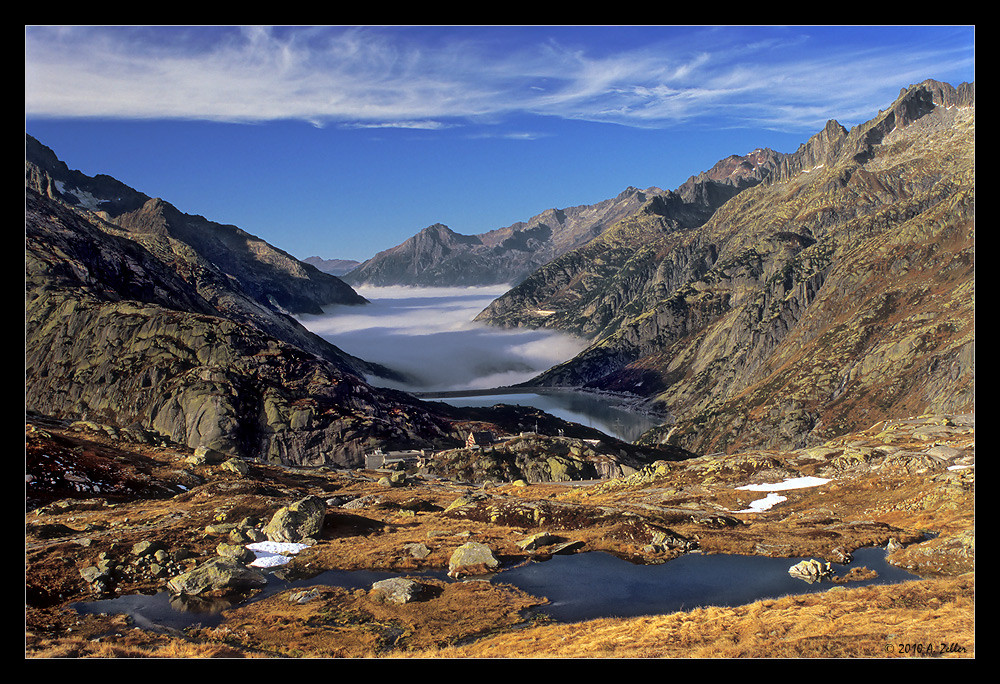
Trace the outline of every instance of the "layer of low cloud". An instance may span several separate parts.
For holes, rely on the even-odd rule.
[[[372,303],[362,307],[335,307],[326,315],[301,317],[302,324],[347,352],[406,374],[412,382],[398,383],[375,379],[376,383],[413,391],[479,389],[507,386],[528,380],[551,366],[571,358],[585,347],[583,340],[551,331],[501,330],[474,323],[472,319],[507,288],[501,287],[465,288],[382,288],[360,287],[358,291]]]
[[[665,26],[661,42],[651,42],[649,30],[634,29],[637,42],[610,48],[591,27],[584,38],[570,27],[417,29],[376,27],[249,28],[207,27],[27,27],[25,108],[28,116],[79,117],[179,118],[228,121],[305,120],[316,124],[435,129],[464,120],[494,121],[508,115],[532,114],[646,127],[660,127],[711,120],[713,125],[750,126],[813,130],[830,118],[863,120],[895,89],[939,73],[972,68],[971,48],[958,42],[939,45],[925,41],[891,49],[879,42],[863,47],[826,40],[823,49],[812,49],[816,35],[833,29],[747,27],[675,30]]]

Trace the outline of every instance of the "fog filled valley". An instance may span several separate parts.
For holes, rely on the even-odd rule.
[[[300,316],[299,320],[308,328],[347,352],[405,374],[406,381],[369,377],[374,384],[416,392],[485,389],[523,383],[547,369],[572,357],[586,346],[585,341],[554,331],[518,329],[507,330],[476,323],[472,319],[509,288],[503,286],[463,288],[378,287],[359,286],[354,289],[369,301],[368,305],[327,307],[323,316]]]
[[[538,374],[573,357],[586,346],[585,341],[554,330],[500,329],[472,320],[504,291],[505,287],[442,288],[358,286],[355,290],[371,303],[363,306],[333,306],[322,315],[300,315],[302,324],[345,351],[400,373],[402,377],[367,377],[373,384],[416,393],[430,401],[443,401],[453,406],[489,406],[501,403],[535,407],[559,418],[591,427],[629,442],[662,423],[662,419],[631,409],[628,397],[565,389],[542,388],[518,389],[511,386],[527,383]],[[482,392],[499,388],[499,393]]]

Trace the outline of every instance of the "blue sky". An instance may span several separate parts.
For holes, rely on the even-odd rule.
[[[524,220],[545,210],[599,202],[631,186],[672,189],[724,157],[766,147],[790,153],[832,118],[849,127],[870,119],[894,100],[902,87],[931,78],[954,84],[975,79],[975,26],[489,26],[171,27],[25,26],[25,127],[71,167],[90,175],[106,173],[185,212],[241,227],[298,257],[364,259],[438,222],[462,234],[475,234]]]

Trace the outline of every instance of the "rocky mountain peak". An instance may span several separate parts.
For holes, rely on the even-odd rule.
[[[742,189],[758,182],[768,176],[782,155],[768,148],[758,148],[744,156],[734,154],[720,160],[709,169],[691,177],[676,191],[689,202],[698,193],[698,187],[710,183],[717,183],[731,186],[738,189]]]
[[[133,234],[136,240],[160,240],[163,246],[175,242],[184,243],[215,269],[242,285],[257,304],[279,313],[320,313],[324,304],[362,304],[366,301],[339,279],[301,262],[280,250],[234,226],[216,223],[200,216],[185,214],[165,200],[149,196],[108,175],[89,176],[77,170],[72,170],[47,147],[31,136],[25,135],[25,186],[42,196],[87,212]]]
[[[929,79],[902,89],[893,108],[895,109],[904,104],[909,104],[918,101],[934,106],[952,107],[957,106],[975,106],[975,90],[974,83],[963,82],[957,86]]]
[[[778,170],[772,177],[772,181],[784,181],[802,172],[830,166],[841,161],[852,163],[862,163],[871,158],[875,146],[880,144],[885,136],[897,129],[903,129],[940,108],[973,107],[975,103],[975,84],[963,83],[957,87],[933,80],[926,80],[920,83],[903,88],[895,101],[871,120],[855,127],[849,131],[835,120],[829,120],[822,130],[815,134],[794,153],[785,156],[778,166]]]
[[[480,241],[473,236],[461,235],[442,223],[435,223],[423,229],[413,238],[418,241],[425,240],[429,240],[438,243],[447,245],[458,243],[476,244]]]

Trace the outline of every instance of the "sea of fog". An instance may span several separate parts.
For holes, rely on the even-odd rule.
[[[501,330],[473,322],[474,317],[510,287],[504,286],[458,288],[373,287],[362,286],[355,289],[371,303],[361,306],[335,306],[327,308],[323,315],[303,315],[298,318],[304,326],[349,353],[370,362],[378,363],[405,374],[410,380],[404,384],[371,377],[372,384],[410,391],[470,390],[507,386],[526,381],[548,368],[571,358],[586,346],[585,341],[561,333],[541,330]]]
[[[494,328],[473,322],[474,317],[509,288],[505,286],[458,288],[360,287],[355,289],[371,303],[363,306],[330,306],[323,315],[300,315],[301,324],[348,353],[406,374],[408,382],[395,382],[381,378],[369,378],[372,384],[415,392],[469,391],[505,387],[530,380],[541,372],[576,355],[587,345],[584,340],[554,331]],[[495,394],[437,399],[458,406],[489,406],[500,403],[534,406],[560,418],[595,428],[630,442],[658,423],[653,419],[626,409],[615,398],[570,391],[545,393]]]

